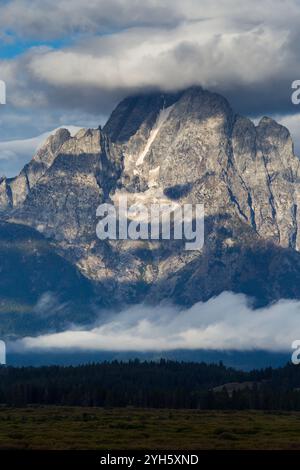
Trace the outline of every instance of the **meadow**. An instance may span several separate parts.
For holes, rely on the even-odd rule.
[[[47,406],[43,407],[11,408],[2,406],[0,410],[0,449],[80,450],[155,449],[197,450],[210,449],[300,449],[300,412],[228,411],[214,411],[122,408],[116,409]]]

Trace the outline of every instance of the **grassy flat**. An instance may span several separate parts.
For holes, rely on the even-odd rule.
[[[128,408],[118,409],[85,408],[73,407],[30,407],[22,409],[2,407],[0,411],[0,449],[141,449],[289,449],[300,449],[300,412],[267,412],[245,411],[240,412],[228,411],[166,410],[132,409]]]

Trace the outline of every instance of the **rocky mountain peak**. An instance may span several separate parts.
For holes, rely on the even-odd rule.
[[[59,128],[54,134],[50,135],[43,146],[42,146],[41,150],[44,149],[50,150],[54,154],[58,151],[62,144],[71,138],[71,135],[68,129],[63,128]]]
[[[174,93],[150,92],[152,93],[138,95],[129,97],[120,102],[120,103],[112,113],[103,130],[110,137],[113,142],[124,143],[126,142],[144,126],[151,126],[155,121],[160,110],[170,106],[181,96],[182,92]]]
[[[236,114],[224,97],[196,87],[174,93],[153,92],[127,98],[117,106],[103,129],[82,129],[73,137],[63,128],[50,138],[18,176],[11,180],[1,179],[0,184],[0,206],[8,219],[29,225],[50,239],[55,250],[77,267],[86,278],[91,280],[115,302],[147,300],[158,301],[167,298],[186,304],[209,298],[227,289],[259,297],[262,302],[267,302],[277,297],[300,296],[300,274],[295,274],[295,266],[299,266],[300,230],[300,210],[299,159],[294,155],[292,139],[287,129],[268,117],[262,118],[257,126],[249,119]],[[160,241],[99,241],[96,236],[96,208],[102,202],[115,202],[120,193],[127,194],[129,202],[148,205],[153,202],[176,203],[204,203],[206,222],[205,244],[202,252],[185,252],[180,243],[164,243]],[[289,286],[279,280],[289,272]],[[263,257],[265,265],[259,267],[259,261]]]
[[[66,138],[57,149],[52,164],[40,177],[30,189],[23,204],[16,207],[14,211],[14,217],[25,222],[30,220],[31,225],[48,237],[52,237],[59,240],[68,242],[95,235],[96,208],[108,195],[120,175],[122,168],[122,153],[111,143],[109,138],[99,129],[82,129],[73,137]],[[47,145],[52,145],[51,139]]]

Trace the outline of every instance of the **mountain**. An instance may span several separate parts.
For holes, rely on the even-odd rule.
[[[55,253],[51,245],[43,236],[33,229],[23,225],[0,222],[0,253],[1,263],[0,294],[0,337],[28,334],[37,331],[64,329],[75,323],[92,321],[94,315],[92,302],[93,296],[93,290],[91,285],[74,266],[62,257]]]
[[[4,175],[10,177],[16,175],[32,157],[51,134],[55,133],[59,129],[56,129],[51,132],[47,132],[32,138],[26,138],[18,140],[0,141],[0,175]],[[62,128],[66,128],[74,135],[80,128],[77,126],[61,126]]]
[[[299,158],[294,155],[293,143],[288,130],[268,117],[263,117],[257,126],[250,120],[235,113],[225,98],[197,86],[175,93],[152,93],[126,98],[115,109],[103,129],[82,129],[72,137],[68,131],[61,129],[51,136],[16,178],[2,178],[0,182],[0,200],[1,220],[11,229],[18,226],[28,240],[28,228],[45,242],[52,254],[77,272],[80,277],[77,292],[88,290],[78,321],[83,321],[93,305],[118,308],[125,304],[144,301],[154,304],[166,299],[184,305],[207,300],[225,290],[245,293],[253,298],[254,306],[264,305],[281,298],[300,298],[300,267]],[[128,196],[129,204],[160,202],[171,204],[205,203],[205,243],[202,251],[186,251],[181,241],[99,240],[96,236],[96,209],[101,202],[116,202],[118,195]],[[40,294],[57,290],[63,281],[60,277],[56,284],[38,288]],[[7,277],[13,276],[16,268],[13,262],[7,269]],[[46,262],[42,269],[45,277],[49,275]],[[20,277],[28,274],[18,266]],[[64,319],[64,309],[55,314]],[[71,304],[73,293],[69,292]]]

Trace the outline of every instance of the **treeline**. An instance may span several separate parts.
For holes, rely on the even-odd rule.
[[[158,362],[141,362],[137,360],[126,362],[109,362],[70,367],[55,366],[45,367],[26,367],[22,368],[0,367],[0,404],[11,406],[42,405],[117,407],[172,408],[212,409],[233,409],[300,410],[300,377],[300,367],[290,364],[278,369],[270,368],[245,372],[226,367],[222,364],[188,363],[162,360]],[[223,386],[217,393],[213,388],[232,382],[250,382],[251,386],[246,385],[244,389],[229,391]]]

